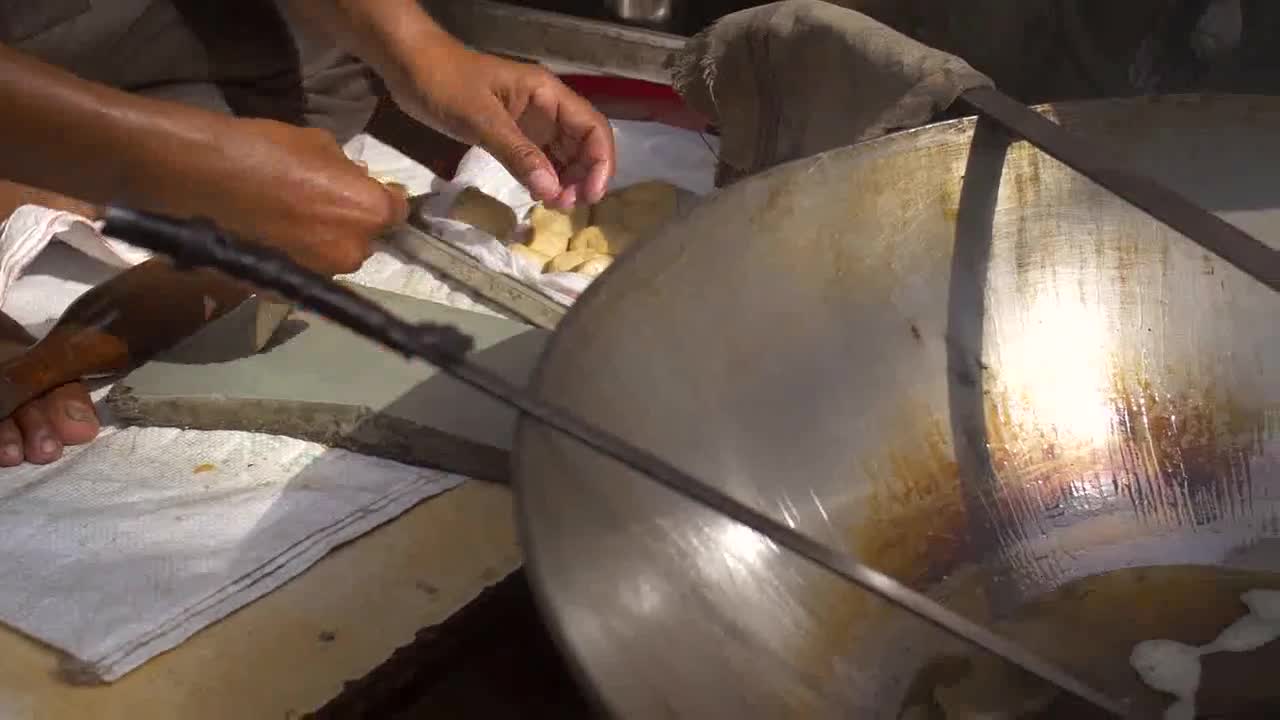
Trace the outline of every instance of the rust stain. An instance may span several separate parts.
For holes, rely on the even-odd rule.
[[[984,398],[986,443],[995,480],[986,499],[996,525],[1000,543],[1015,554],[1028,538],[1053,530],[1043,524],[1060,514],[1092,511],[1101,503],[1131,507],[1141,515],[1171,523],[1201,524],[1249,511],[1253,491],[1249,459],[1271,450],[1263,444],[1280,424],[1271,412],[1245,409],[1211,385],[1175,396],[1159,393],[1141,372],[1130,370],[1115,373],[1109,387],[1109,432],[1087,443],[1067,437],[1041,417],[1027,416],[1028,399],[998,387],[998,378],[988,377]],[[905,409],[891,425],[900,439],[861,468],[871,487],[855,512],[843,517],[846,548],[873,567],[917,589],[928,590],[944,579],[960,577],[978,560],[962,481],[946,420],[918,409]],[[898,611],[866,593],[832,582],[816,583],[806,605],[822,622],[796,652],[797,668],[817,678],[832,679],[837,658],[847,657]],[[980,610],[985,604],[982,582],[974,582],[965,604]]]
[[[997,482],[991,504],[996,510],[996,523],[1006,532],[1005,543],[1015,543],[1026,534],[1041,531],[1041,523],[1071,513],[1086,512],[1114,503],[1127,503],[1140,519],[1173,525],[1200,526],[1251,513],[1253,497],[1252,461],[1269,451],[1265,443],[1274,433],[1268,424],[1269,411],[1244,408],[1211,384],[1175,394],[1159,392],[1148,378],[1131,371],[1113,372],[1107,402],[1110,414],[1105,434],[1087,442],[1060,435],[1059,430],[1040,418],[1026,416],[1027,399],[997,388],[986,392],[986,427],[988,451]]]
[[[1174,521],[1202,525],[1245,512],[1252,503],[1252,476],[1249,460],[1264,453],[1263,442],[1267,434],[1265,411],[1242,409],[1212,385],[1178,396],[1157,393],[1147,381],[1115,378],[1115,440],[1112,460],[1124,470],[1128,494],[1137,513],[1164,517]]]
[[[942,419],[935,417],[920,422],[920,416],[906,413],[898,426],[915,430],[901,433],[902,443],[882,456],[881,462],[870,462],[862,468],[873,489],[859,504],[858,518],[846,526],[846,547],[869,565],[920,590],[940,579],[961,562],[969,549],[966,512],[961,492],[958,467]],[[820,678],[830,679],[835,666],[832,659],[848,656],[866,630],[875,627],[879,618],[898,611],[871,595],[832,580],[817,587],[810,599],[812,612],[824,622],[797,654],[797,667]]]
[[[216,465],[209,463],[203,463],[194,467],[193,474],[200,474],[210,472],[216,470]]]
[[[882,466],[865,468],[873,488],[865,501],[866,520],[850,530],[850,545],[857,554],[900,580],[917,587],[926,585],[949,570],[967,547],[967,518],[961,493],[958,467],[941,419],[935,417],[930,420],[922,435],[912,439],[910,449],[889,450]]]

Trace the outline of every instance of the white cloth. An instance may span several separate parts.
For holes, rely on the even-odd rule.
[[[6,545],[0,560],[0,617],[8,624],[69,653],[82,679],[112,681],[219,619],[295,577],[334,548],[395,517],[422,500],[460,484],[462,478],[282,437],[244,433],[185,431],[166,428],[107,428],[93,444],[72,449],[56,464],[0,472],[0,534]]]
[[[0,577],[0,620],[71,655],[86,678],[111,682],[208,625],[295,577],[334,547],[392,519],[420,501],[457,485],[463,478],[276,436],[108,426],[93,444],[71,449],[56,464],[0,470]],[[40,337],[81,292],[145,258],[147,253],[103,238],[76,217],[30,206],[15,214],[0,233],[0,296],[5,311]],[[619,186],[659,176],[698,193],[711,189],[715,156],[697,135],[648,123],[618,123]],[[412,193],[449,192],[470,184],[518,206],[531,204],[514,179],[484,151],[468,152],[456,183],[446,183],[409,158],[370,137],[361,135],[346,146],[349,156],[366,163],[373,175],[405,184]],[[426,271],[380,251],[349,280],[467,309],[489,311],[463,292]],[[500,245],[493,237],[454,223],[452,237],[477,254],[476,246]],[[55,237],[66,245],[45,248]],[[93,393],[100,400],[108,388]]]

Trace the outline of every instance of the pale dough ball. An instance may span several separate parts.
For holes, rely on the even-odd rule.
[[[616,225],[593,225],[577,233],[571,240],[569,249],[593,249],[603,253],[615,255],[619,254],[633,243],[635,234],[623,227]]]
[[[589,250],[572,250],[560,254],[552,258],[547,267],[548,272],[567,272],[573,270],[592,258],[600,254],[598,252]]]
[[[529,247],[523,245],[515,244],[509,246],[512,253],[517,256],[523,258],[530,264],[536,268],[538,272],[542,272],[551,258]]]
[[[573,269],[573,271],[593,278],[599,276],[610,266],[614,259],[612,256],[602,254],[590,258],[580,265]]]
[[[566,251],[571,237],[574,233],[572,217],[568,214],[536,204],[532,209],[529,216],[532,233],[527,245],[538,252],[549,257],[554,257]]]
[[[501,240],[507,238],[514,230],[517,224],[517,216],[510,206],[474,187],[467,187],[458,194],[448,214],[449,219],[464,223],[489,234]]]
[[[568,250],[591,250],[602,253],[610,253],[610,244],[604,228],[594,225],[585,228],[574,234],[569,243]]]
[[[620,252],[636,238],[648,235],[671,219],[676,213],[678,206],[678,189],[673,185],[663,181],[647,181],[613,191],[604,198],[592,210],[591,220],[593,225],[616,230],[619,234],[617,240],[610,238],[610,252],[616,254]]]

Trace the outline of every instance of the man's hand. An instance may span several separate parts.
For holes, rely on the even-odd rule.
[[[564,209],[578,202],[598,203],[615,168],[613,131],[603,115],[544,68],[470,51],[459,46],[424,63],[411,90],[397,92],[394,99],[410,116],[465,143],[484,147],[529,189],[534,198]]]
[[[534,198],[562,208],[580,201],[598,202],[615,168],[613,132],[606,119],[585,100],[544,69],[471,51],[437,25],[416,0],[289,0],[282,5],[294,22],[317,24],[380,74],[398,105],[410,116],[460,141],[485,148],[531,191]]]
[[[288,253],[297,261],[323,273],[355,272],[372,251],[372,244],[380,234],[403,222],[409,213],[406,195],[371,178],[366,171],[348,158],[328,131],[296,127],[269,120],[226,118],[219,127],[222,151],[212,156],[190,154],[172,170],[182,182],[174,184],[172,191],[158,190],[148,199],[154,208],[179,215],[205,216],[250,240],[265,242]]]
[[[79,199],[83,204],[126,203],[143,210],[188,217],[205,216],[249,239],[275,246],[317,271],[332,273],[354,271],[369,253],[373,239],[408,215],[404,196],[379,184],[345,156],[333,136],[322,130],[300,128],[272,121],[233,118],[180,104],[137,96],[84,80],[72,74],[0,45],[0,98],[11,111],[0,113],[0,136],[9,140],[0,156],[0,178]]]

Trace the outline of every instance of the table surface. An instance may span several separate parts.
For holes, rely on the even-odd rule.
[[[520,564],[510,492],[506,487],[470,480],[459,487],[428,500],[397,519],[330,554],[295,580],[200,632],[174,650],[159,656],[110,686],[74,687],[59,678],[60,653],[0,626],[0,717],[11,720],[95,717],[101,720],[160,718],[295,718],[315,710],[339,694],[344,683],[364,677],[422,629],[442,622],[484,590],[516,570]]]

